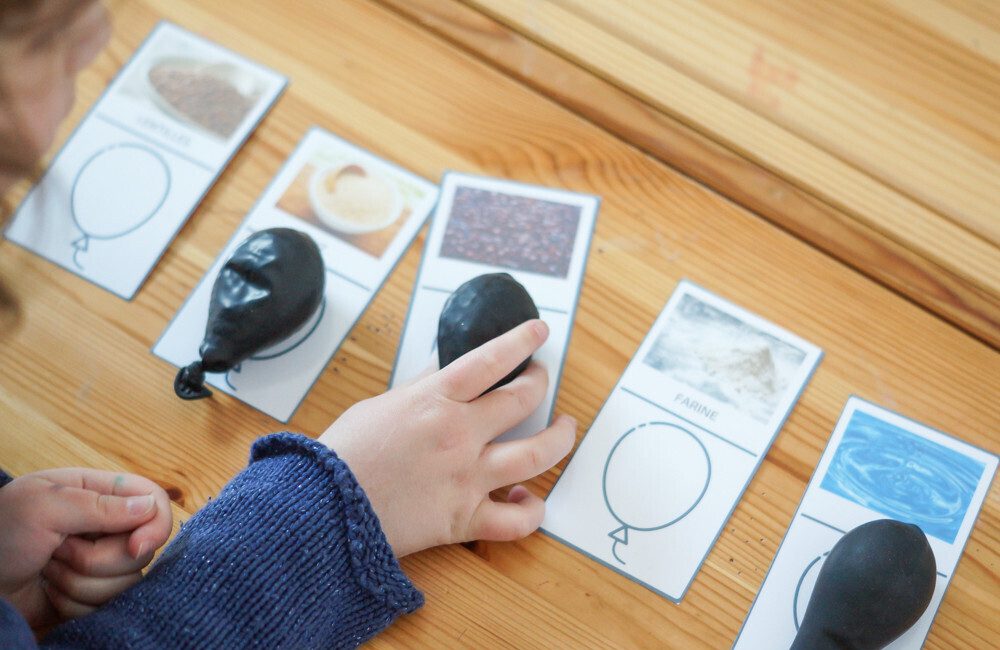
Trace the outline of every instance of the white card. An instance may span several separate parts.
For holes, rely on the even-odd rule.
[[[519,426],[504,434],[501,439],[533,435],[548,426],[570,337],[599,203],[596,196],[453,172],[445,175],[405,325],[390,386],[406,381],[437,362],[436,338],[440,313],[450,294],[467,280],[486,273],[507,272],[526,288],[550,329],[549,339],[532,357],[547,368],[550,378],[547,395],[540,406]]]
[[[647,335],[547,499],[543,531],[673,601],[680,602],[823,354],[818,347],[686,281],[681,282]]]
[[[198,348],[204,336],[212,288],[219,270],[237,246],[255,231],[275,227],[288,227],[308,233],[319,245],[327,269],[324,302],[317,314],[295,334],[270,349],[259,352],[228,373],[205,374],[209,384],[286,423],[417,234],[436,202],[436,185],[316,127],[306,135],[153,348],[154,354],[180,367],[198,359]],[[364,179],[364,184],[342,182],[350,176]]]
[[[160,22],[75,129],[38,184],[25,196],[5,234],[11,241],[124,298],[131,300],[170,242],[230,160],[285,88],[287,78],[170,23]]]
[[[846,532],[872,520],[889,518],[918,525],[926,534],[935,557],[938,573],[937,584],[930,605],[916,624],[886,648],[893,650],[921,648],[966,544],[997,467],[998,456],[854,396],[846,406],[813,475],[783,541],[733,647],[743,649],[788,647],[794,639],[820,570],[829,551]]]

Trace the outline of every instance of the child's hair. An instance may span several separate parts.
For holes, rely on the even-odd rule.
[[[63,28],[72,23],[76,16],[98,0],[1,0],[0,5],[0,39],[22,36],[34,32],[32,38],[37,40],[38,46],[50,39],[57,37]]]
[[[12,48],[33,50],[39,50],[49,46],[59,38],[67,27],[73,24],[79,15],[99,0],[0,0],[0,62],[8,57]],[[38,161],[34,158],[35,152],[25,142],[0,142],[0,173],[16,177],[30,176],[36,171]],[[4,70],[0,65],[0,107],[9,94],[8,80],[4,78]],[[17,138],[21,130],[14,128],[13,137]],[[17,124],[17,114],[10,118]]]
[[[98,0],[0,0],[0,61],[5,59],[13,47],[33,49],[40,49],[51,45],[78,16]],[[15,128],[11,133],[12,141],[0,143],[0,173],[12,177],[28,177],[38,175],[38,160],[34,159],[34,152],[26,143],[17,141],[22,130]],[[21,318],[17,297],[0,277],[0,336],[14,329]],[[0,195],[0,231],[12,212]],[[0,66],[0,107],[10,92]],[[18,115],[10,115],[13,124],[18,124]]]

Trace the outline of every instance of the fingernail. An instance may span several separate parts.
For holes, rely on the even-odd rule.
[[[137,516],[145,514],[151,510],[154,504],[154,500],[153,495],[129,497],[126,500],[126,508],[129,515]]]
[[[144,556],[150,546],[150,542],[141,542],[136,551],[134,558],[138,559]]]
[[[568,421],[571,426],[566,439],[566,453],[568,453],[572,450],[576,443],[577,436],[578,424],[576,420],[570,416],[564,416]]]
[[[518,503],[530,494],[526,487],[520,484],[511,487],[508,493],[508,502],[514,503]]]
[[[535,320],[532,325],[535,332],[538,337],[543,340],[547,338],[549,332],[549,328],[545,322],[541,320]]]

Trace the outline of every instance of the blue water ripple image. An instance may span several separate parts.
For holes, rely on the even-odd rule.
[[[896,519],[917,525],[926,533],[949,543],[955,540],[985,466],[976,460],[858,410],[853,414],[834,457],[821,484],[822,488],[858,504]]]

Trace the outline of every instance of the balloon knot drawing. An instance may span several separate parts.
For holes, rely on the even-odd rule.
[[[623,525],[608,533],[608,536],[614,540],[611,551],[612,554],[619,563],[626,564],[626,562],[618,555],[617,550],[619,544],[628,545],[628,526]]]
[[[79,268],[84,268],[79,258],[80,253],[88,251],[89,245],[89,237],[85,234],[74,241],[71,244],[74,249],[73,258],[74,264]]]
[[[620,564],[627,564],[619,553],[619,547],[630,544],[630,531],[649,532],[664,529],[681,521],[698,505],[706,493],[711,477],[711,459],[706,447],[696,435],[677,424],[655,421],[640,424],[626,431],[612,446],[605,464],[602,479],[602,490],[605,504],[610,514],[620,525],[609,532],[608,537],[612,539],[611,553]]]
[[[317,311],[312,318],[295,333],[279,343],[247,358],[248,361],[266,361],[280,357],[295,350],[308,340],[319,327],[326,313],[327,302],[324,297]],[[235,392],[240,389],[233,383],[233,375],[241,374],[243,367],[242,361],[226,372],[223,379],[229,388]]]

